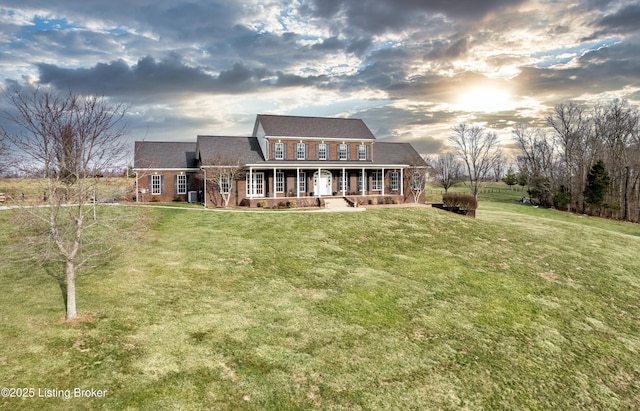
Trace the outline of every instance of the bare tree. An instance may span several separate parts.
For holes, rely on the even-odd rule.
[[[569,193],[568,211],[573,206],[584,211],[585,204],[583,195],[587,174],[594,160],[598,156],[597,135],[593,132],[590,119],[585,106],[571,102],[567,104],[559,104],[555,106],[552,114],[547,117],[547,123],[553,128],[563,165],[563,173],[560,177],[566,181]]]
[[[594,114],[595,132],[600,137],[600,141],[603,145],[603,153],[606,160],[606,167],[611,180],[609,205],[622,210],[622,219],[629,220],[629,184],[633,152],[631,148],[640,126],[640,114],[637,109],[630,107],[626,100],[615,99],[606,104],[599,104],[594,107]]]
[[[470,126],[464,123],[461,123],[453,128],[454,133],[449,140],[456,148],[458,153],[465,162],[472,193],[476,199],[479,193],[481,183],[485,181],[490,171],[494,169],[496,164],[501,159],[501,151],[497,134],[492,131],[488,131],[479,126]]]
[[[555,187],[554,162],[554,147],[550,140],[540,129],[528,127],[526,124],[519,124],[513,128],[512,133],[521,152],[521,158],[523,163],[523,167],[527,170],[527,184],[530,197],[534,197],[543,205],[549,205],[551,200],[551,195]]]
[[[425,190],[428,176],[426,164],[424,165],[412,165],[405,169],[403,175],[403,183],[405,199],[411,195],[415,204],[419,203],[421,197]],[[412,164],[409,160],[407,163]]]
[[[58,276],[65,300],[67,321],[77,318],[75,281],[77,271],[96,255],[87,246],[87,239],[91,238],[92,243],[100,243],[108,249],[109,238],[94,238],[92,231],[101,225],[87,206],[91,201],[96,185],[95,172],[112,167],[123,158],[125,152],[121,137],[126,132],[123,120],[127,109],[121,104],[114,104],[104,98],[92,96],[83,96],[70,92],[62,94],[46,89],[29,90],[13,89],[6,92],[6,98],[11,108],[4,115],[16,128],[12,131],[2,128],[3,139],[13,150],[21,155],[19,165],[22,170],[42,170],[43,196],[44,206],[24,207],[30,226],[43,226],[41,231],[34,229],[34,234],[46,247],[47,253],[33,257],[49,261],[60,261],[64,266],[64,275]]]
[[[235,190],[234,185],[238,178],[245,169],[240,158],[228,158],[220,155],[206,159],[203,163],[208,165],[203,167],[205,175],[204,176],[207,188],[205,194],[216,205],[219,197],[224,207],[228,207],[231,198]]]
[[[434,169],[436,176],[435,176],[437,184],[443,188],[447,192],[450,187],[461,181],[462,177],[462,165],[456,155],[452,152],[448,152],[439,155],[435,158],[429,160],[430,166]]]

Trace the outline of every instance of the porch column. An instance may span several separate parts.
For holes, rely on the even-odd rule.
[[[401,196],[404,196],[403,187],[404,189],[403,171],[402,167],[401,169],[400,167],[400,192]]]
[[[341,195],[345,196],[346,190],[346,171],[344,167],[342,169],[342,183],[343,191],[342,189],[343,194]]]
[[[365,172],[365,168],[362,168],[361,183],[361,192],[362,196],[365,196],[366,178]]]
[[[296,194],[297,198],[300,198],[300,169],[298,168],[296,168]]]
[[[249,174],[249,185],[247,188],[247,190],[249,194],[249,199],[252,199],[253,197],[253,172],[252,167],[250,167]]]
[[[273,173],[273,185],[272,189],[273,189],[272,193],[272,197],[274,198],[277,197],[276,190],[276,181],[277,171],[275,167],[274,166]]]
[[[319,198],[320,196],[320,182],[321,172],[321,168],[318,168],[318,172],[317,177],[315,181],[316,181],[316,187],[313,188],[316,189],[317,189],[317,193],[316,193]]]
[[[385,171],[383,167],[381,171],[382,187],[382,196],[386,195],[385,194]]]

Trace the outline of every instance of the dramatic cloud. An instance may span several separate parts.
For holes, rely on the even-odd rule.
[[[188,2],[179,0],[99,1],[68,2],[45,0],[5,0],[0,7],[0,80],[6,84],[28,84],[104,95],[130,104],[131,138],[164,139],[192,139],[197,134],[249,134],[257,113],[358,117],[364,119],[379,138],[413,142],[425,155],[445,150],[452,126],[463,121],[484,124],[508,139],[511,127],[518,122],[540,122],[557,102],[623,97],[638,105],[640,98],[640,10],[636,2],[588,0],[569,3],[550,0],[460,0],[267,0]]]

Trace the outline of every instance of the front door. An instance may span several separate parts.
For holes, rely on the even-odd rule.
[[[314,194],[322,196],[325,195],[332,195],[332,176],[330,172],[326,170],[322,170],[314,174]]]

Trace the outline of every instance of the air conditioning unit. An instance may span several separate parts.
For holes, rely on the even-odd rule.
[[[189,191],[188,194],[188,202],[191,203],[197,203],[198,201],[198,192],[196,191]]]

